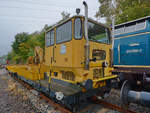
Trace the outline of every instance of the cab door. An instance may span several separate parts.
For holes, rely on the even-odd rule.
[[[52,65],[54,62],[54,54],[55,40],[55,30],[53,29],[49,31],[46,33],[46,42],[45,40],[46,45],[45,50],[45,64],[48,66],[52,66]]]
[[[54,63],[53,61],[52,66],[57,67],[72,67],[72,20],[70,20],[62,24],[57,27],[56,28],[56,44],[53,48],[53,53]]]

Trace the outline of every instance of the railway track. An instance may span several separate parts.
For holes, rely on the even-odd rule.
[[[102,100],[97,99],[97,97],[93,97],[92,99],[94,103],[103,105],[104,106],[111,109],[118,111],[122,113],[137,113],[137,112],[127,109],[124,108],[120,106],[107,102],[106,102]]]
[[[138,113],[136,112],[131,110],[125,109],[121,107],[111,103],[107,102],[106,102],[102,100],[97,99],[96,95],[95,97],[91,97],[93,98],[91,99],[93,103],[104,106],[106,108],[121,112],[122,113]],[[61,105],[57,103],[56,103],[45,95],[43,93],[39,92],[40,99],[41,98],[45,100],[52,106],[56,109],[55,110],[61,111],[61,113],[73,113],[73,112]],[[15,77],[13,77],[13,78],[29,90],[35,89],[34,88],[25,82]],[[88,104],[86,107],[81,110],[81,113],[83,113],[83,111],[86,112],[84,111],[88,111],[89,108],[91,108],[90,104],[89,106]]]
[[[57,110],[61,111],[61,113],[72,113],[72,112],[64,107],[63,107],[59,104],[56,103],[52,100],[43,94],[44,93],[39,92],[40,99],[41,98],[45,100]],[[35,89],[33,87],[19,79],[15,77],[13,77],[13,78],[25,87],[29,90]]]

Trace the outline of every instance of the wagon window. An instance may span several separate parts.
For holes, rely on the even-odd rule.
[[[46,45],[47,47],[50,46],[50,32],[47,32],[46,35]]]
[[[82,22],[80,18],[76,18],[75,21],[75,39],[79,39],[82,38]]]
[[[68,41],[72,39],[72,23],[73,22],[69,21],[64,24],[60,26],[56,29],[56,42],[57,44],[60,43]]]
[[[130,23],[130,24],[125,26],[125,33],[132,32],[134,32],[135,31],[136,23]]]
[[[145,28],[146,26],[146,22],[144,21],[140,21],[142,22],[137,22],[136,26],[136,30],[141,30]]]
[[[115,35],[124,33],[124,26],[121,27],[117,28],[116,28],[114,32],[115,34]]]

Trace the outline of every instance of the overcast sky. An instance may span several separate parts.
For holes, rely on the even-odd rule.
[[[61,12],[63,11],[67,12],[71,14],[71,16],[75,14],[76,7],[81,9],[81,14],[85,13],[84,12],[84,8],[82,4],[82,0],[0,0],[0,56],[9,52],[7,51],[11,51],[11,45],[14,40],[15,33],[16,34],[21,32],[25,32],[32,33],[32,32],[41,30],[44,26],[46,24],[50,25],[55,23],[62,19]],[[98,11],[99,4],[98,0],[87,0],[87,2],[89,6],[89,17],[90,17],[94,18],[94,14],[95,16],[97,9]]]

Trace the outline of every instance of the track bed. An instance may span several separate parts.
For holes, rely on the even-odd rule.
[[[26,94],[27,92],[30,94],[27,94],[28,101],[30,101],[33,107],[32,108],[30,104],[31,109],[28,110],[30,111],[34,111],[35,113],[42,112],[48,113],[48,112],[52,113],[59,112],[57,113],[61,112],[59,113],[63,112],[58,110],[57,109],[56,107],[51,105],[51,104],[47,103],[48,101],[49,100],[45,97],[46,98],[42,98],[42,96],[36,91],[31,88],[27,89],[21,85],[21,84],[16,81],[15,81],[11,78],[10,77],[7,73],[0,75],[5,77],[5,79],[10,80],[11,80],[15,83],[17,83],[17,87],[19,86]],[[76,113],[107,113],[105,112],[114,113],[121,113],[116,110],[112,110],[108,107],[102,104],[95,103],[94,101],[92,102],[82,103],[79,109],[81,109]],[[119,97],[120,90],[112,90],[110,94],[110,96],[103,100],[106,102],[112,103],[116,105],[120,105],[121,103]],[[150,111],[150,109],[140,106],[133,104],[131,104],[130,109],[138,113],[149,113]],[[18,112],[21,112],[22,110],[23,109],[18,109]],[[22,100],[15,100],[19,102]],[[34,103],[38,103],[40,105],[38,105]],[[1,70],[0,72],[3,71],[5,70]],[[21,95],[23,94],[18,94]],[[14,106],[13,103],[12,105]],[[25,111],[28,109],[24,110]],[[43,112],[42,110],[43,108]],[[42,106],[44,107],[41,107]],[[53,110],[50,110],[51,109]]]

